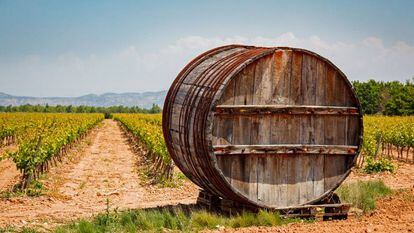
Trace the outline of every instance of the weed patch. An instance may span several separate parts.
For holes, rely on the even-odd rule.
[[[392,172],[395,170],[395,166],[391,160],[386,159],[382,158],[383,159],[376,160],[369,158],[367,159],[367,163],[363,169],[364,172],[368,174],[376,173],[385,171]]]
[[[173,231],[193,232],[208,229],[236,228],[254,226],[276,226],[295,221],[302,221],[297,219],[292,219],[286,220],[281,218],[278,212],[262,211],[255,213],[245,212],[235,216],[227,216],[216,213],[212,213],[204,210],[185,211],[180,208],[172,208],[174,209],[150,210],[134,210],[110,214],[105,213],[97,216],[91,220],[83,220],[64,226],[58,228],[55,232],[62,233],[71,233],[75,232],[80,233],[120,232],[133,232],[148,231],[152,232]]]
[[[344,184],[338,188],[336,192],[340,197],[343,202],[347,202],[351,203],[356,207],[363,210],[364,212],[368,212],[375,209],[376,205],[375,204],[375,200],[380,197],[384,197],[392,194],[392,190],[385,185],[380,179],[375,181],[360,181],[348,184]]]

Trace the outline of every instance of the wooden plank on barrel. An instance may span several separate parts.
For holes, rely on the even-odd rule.
[[[325,158],[324,154],[315,154],[311,156],[315,157],[312,161],[311,167],[312,165],[313,169],[313,197],[317,197],[321,195],[325,192],[324,187],[324,174]]]
[[[301,105],[303,104],[301,92],[302,68],[302,56],[303,58],[302,52],[295,51],[293,52],[292,53],[292,65],[291,70],[292,76],[291,74],[290,91],[290,95],[289,100],[290,98],[289,104],[297,105]]]
[[[216,142],[212,144],[214,145],[228,145],[233,143],[233,125],[234,119],[231,117],[226,116],[228,117],[219,117],[216,121],[216,125],[215,129],[216,133]]]
[[[326,79],[325,86],[326,84],[325,93],[325,104],[329,106],[338,106],[337,104],[335,94],[336,96],[335,90],[336,72],[332,67],[327,67],[326,70]]]
[[[232,116],[215,116],[215,123],[214,127],[215,131],[213,131],[213,137],[215,132],[216,141],[212,145],[222,144],[226,145],[227,144],[233,144],[233,122],[234,120]],[[235,86],[235,81],[231,80],[227,86],[220,100],[220,103],[230,105],[234,104]],[[231,165],[232,159],[228,158],[217,157],[218,166],[230,184],[231,182],[231,169],[232,163]]]
[[[314,198],[314,180],[313,182],[314,174],[314,166],[316,158],[323,155],[321,155],[313,154],[308,156],[300,155],[300,153],[298,158],[302,168],[300,183],[301,181],[300,188],[300,203],[304,203],[308,202],[312,199]]]
[[[272,70],[270,74],[271,78],[271,83],[268,84],[272,87],[271,92],[271,98],[263,102],[267,103],[278,104],[289,104],[290,82],[292,58],[291,51],[287,50],[278,50],[274,53],[272,65],[271,63]],[[280,190],[279,183],[282,179],[277,177],[280,172],[280,166],[279,165],[281,158],[273,157],[267,154],[265,160],[266,161],[264,173],[264,183],[260,186],[259,192],[265,193],[263,198],[266,203],[274,204],[277,203],[280,197]],[[269,131],[270,141],[274,141],[275,132],[279,136],[287,133],[282,130],[280,123],[286,121],[276,116],[271,116],[270,127],[264,130]]]
[[[316,95],[317,73],[317,61],[315,57],[308,55],[303,55],[302,66],[302,78],[301,82],[302,99],[302,103],[306,105],[316,105]],[[298,185],[300,190],[300,203],[306,202],[313,194],[313,166],[312,168],[313,161],[311,161],[317,157],[311,156],[298,156],[298,162],[302,167],[301,171],[298,175],[300,176]],[[300,138],[299,142],[303,144],[315,144],[314,125],[315,127],[313,116],[307,115],[300,117]]]
[[[329,158],[333,156],[325,155],[324,172],[324,190],[326,191],[330,190],[335,182],[336,178],[335,171],[336,167],[335,160]],[[336,105],[335,98],[335,77],[336,79],[335,71],[332,67],[327,67],[326,75],[326,104],[331,105]],[[334,116],[325,116],[325,144],[334,144],[334,142],[336,135],[335,135],[337,131],[336,124]]]
[[[333,106],[333,105],[337,106],[336,103],[335,99],[336,99],[334,91],[335,91],[336,71],[332,69],[334,68],[329,67],[327,68],[326,85],[326,98],[325,100],[327,105]],[[325,116],[325,144],[329,144],[333,145],[335,140],[337,129],[336,125],[335,116]]]
[[[272,55],[270,56],[266,56],[256,63],[255,67],[254,84],[253,103],[257,105],[262,105],[269,104],[268,100],[271,100],[272,96],[272,84],[271,86],[272,80],[272,76],[271,72],[273,71],[272,64],[274,60]]]
[[[230,80],[225,90],[224,91],[219,103],[221,105],[234,105],[235,101],[235,88],[236,90],[235,83],[235,79],[231,79],[233,80]]]
[[[270,139],[270,143],[271,145],[278,144],[283,144],[284,136],[287,132],[286,133],[287,129],[286,118],[285,116],[274,115],[276,116],[272,116],[271,123]]]
[[[274,173],[276,169],[277,168],[273,165],[277,165],[276,164],[274,160],[275,158],[270,157],[265,155],[266,156],[263,156],[259,157],[259,161],[260,167],[263,167],[264,169],[260,176],[261,180],[258,185],[259,185],[258,194],[258,200],[264,203],[274,203],[274,201],[277,197],[275,192],[275,188],[274,181],[275,180]]]
[[[344,81],[337,71],[335,77],[335,83],[334,87],[335,93],[335,97],[334,104],[338,106],[347,106],[349,98],[347,94]],[[345,145],[347,140],[347,121],[346,117],[344,117],[336,116],[335,119],[337,127],[336,137],[334,139],[334,144],[339,145]]]
[[[331,177],[329,185],[333,186],[338,183],[343,176],[347,168],[348,160],[347,156],[343,156],[337,155],[339,156],[332,156],[327,159],[331,164],[334,164],[328,171],[326,175],[329,177]],[[335,95],[334,104],[340,106],[348,106],[348,101],[350,101],[350,97],[347,92],[346,84],[345,82],[338,72],[335,72]],[[347,141],[347,117],[334,116],[334,120],[336,123],[336,130],[334,139],[334,143],[338,145],[344,145],[348,144]]]
[[[341,106],[353,106],[353,99],[350,93],[350,89],[349,89],[344,77],[338,72],[336,72],[335,89],[335,99],[336,105]]]
[[[307,55],[303,55],[302,68],[301,92],[302,94],[302,104],[307,105],[315,105],[316,99],[316,77],[317,75],[316,58],[312,56]]]
[[[290,87],[291,79],[292,55],[292,51],[288,50],[277,50],[274,54],[274,62],[272,65],[273,69],[272,76],[272,83],[270,84],[272,87],[272,98],[270,99],[271,103],[276,104],[289,104]]]
[[[300,173],[302,168],[299,159],[299,157],[303,155],[294,154],[293,156],[287,156],[287,164],[288,164],[286,172],[290,173],[288,177],[287,198],[287,205],[297,205],[300,200],[300,184],[299,184],[301,177]],[[288,129],[288,133],[285,137],[286,143],[295,143],[299,142],[300,134],[300,118],[297,116],[291,116],[287,119]]]
[[[260,105],[268,104],[272,97],[272,80],[274,69],[274,55],[265,57],[256,63],[254,77],[253,104]],[[257,166],[256,173],[252,169],[250,176],[256,175],[257,179],[257,198],[256,196],[258,202],[264,202],[267,198],[267,193],[268,186],[265,182],[268,171],[269,173],[269,168],[265,165],[267,165],[266,157],[260,156],[258,158],[256,154],[257,160]],[[258,144],[267,144],[270,142],[271,124],[271,118],[267,116],[254,119],[258,121],[258,132],[252,133],[257,135],[253,141]]]
[[[318,153],[320,154],[315,154],[315,158],[314,158],[312,163],[313,169],[313,192],[315,197],[318,196],[322,195],[325,191],[325,181],[324,176],[325,158],[324,154]],[[315,143],[317,144],[321,144],[325,143],[325,116],[315,116]]]
[[[232,160],[231,159],[219,156],[218,155],[217,160],[218,166],[229,183],[231,183],[231,179],[232,175],[231,173],[232,163],[231,165]]]
[[[253,104],[254,79],[255,67],[254,63],[248,66],[240,73],[234,78],[235,82],[234,103],[234,105],[249,105]]]
[[[288,176],[289,178],[290,174],[288,171],[288,159],[286,155],[280,155],[282,156],[276,158],[277,160],[277,166],[275,176],[276,180],[275,184],[277,188],[276,194],[277,196],[277,201],[274,203],[279,206],[287,206],[287,202],[288,190],[287,191],[288,183]]]
[[[265,183],[269,185],[268,186],[266,190],[267,192],[266,198],[266,202],[269,203],[273,204],[277,202],[278,198],[278,189],[277,185],[278,177],[277,179],[276,175],[278,172],[278,163],[279,159],[278,157],[266,156],[266,176]]]
[[[171,120],[172,118],[170,125],[170,129],[177,130],[175,131],[180,131],[180,126],[182,126],[182,120],[180,123],[180,114],[182,109],[182,105],[178,104],[173,104],[172,107],[172,112],[173,114]]]
[[[271,144],[285,146],[282,144],[288,143],[295,142],[295,129],[297,126],[294,121],[294,116],[287,116],[282,115],[278,116],[274,116],[272,120],[272,131]],[[277,204],[279,205],[286,206],[287,204],[288,191],[287,189],[288,185],[287,174],[292,175],[288,169],[288,162],[290,159],[286,156],[285,151],[282,151],[281,155],[275,158],[277,165],[273,175],[275,178],[275,194],[278,196],[273,204]]]
[[[300,200],[299,196],[300,194],[300,189],[298,184],[299,180],[299,175],[297,173],[301,171],[301,169],[298,158],[302,155],[300,155],[295,154],[295,155],[286,157],[287,165],[288,165],[286,171],[290,174],[287,178],[287,191],[286,206],[297,206]]]
[[[302,92],[303,104],[310,105],[316,105],[316,93],[317,67],[316,58],[312,57],[308,55],[303,55],[302,68]],[[313,179],[313,159],[317,158],[313,156],[303,156],[303,154],[299,154],[297,158],[301,168],[300,171],[297,171],[298,178],[299,198],[299,203],[304,203],[313,197],[314,184]],[[300,133],[299,142],[304,145],[315,144],[314,125],[314,115],[304,115],[299,117],[300,123]]]
[[[233,141],[233,117],[231,116],[215,116],[215,125],[213,130],[213,135],[217,139],[213,141],[213,145],[222,144],[231,144]],[[228,85],[221,98],[220,101],[221,104],[229,105],[233,105],[235,100],[234,98],[235,94],[235,81],[231,80]]]
[[[259,145],[265,143],[269,143],[270,133],[269,129],[270,127],[270,116],[262,116],[258,116],[252,117],[251,141],[251,144],[255,144]],[[249,192],[249,196],[254,200],[258,200],[258,173],[264,170],[259,171],[259,169],[266,169],[266,167],[259,167],[258,162],[260,160],[262,165],[264,158],[259,158],[256,154],[247,155],[250,159],[249,164],[250,168],[249,177],[249,186],[250,184]]]
[[[339,181],[343,174],[345,167],[346,157],[341,155],[333,155],[335,156],[325,155],[325,182],[324,186],[325,191],[332,189],[335,184]],[[345,131],[343,121],[341,117],[335,116],[326,116],[325,135],[325,144],[335,144],[340,143],[344,144],[345,135]],[[327,101],[330,104],[337,106],[341,106],[342,93],[336,93],[337,89],[337,85],[341,85],[338,81],[337,71],[333,70],[330,66],[327,70],[327,96],[326,94]]]
[[[267,192],[266,191],[267,185],[264,183],[266,178],[265,179],[266,173],[265,174],[266,164],[266,158],[262,156],[260,157],[258,157],[257,174],[257,183],[258,181],[257,188],[257,201],[260,203],[265,203],[266,197]]]
[[[349,118],[348,116],[347,139],[348,145],[357,145],[358,141],[360,140],[358,140],[359,134],[358,136],[359,122],[359,116],[350,116]]]
[[[287,159],[284,153],[279,156],[274,158],[276,163],[275,167],[274,177],[276,178],[274,184],[275,188],[275,192],[276,198],[273,204],[285,206],[287,202],[287,174],[289,174],[287,168]],[[283,135],[286,134],[287,128],[286,117],[275,115],[277,116],[272,116],[271,125],[271,138],[270,142],[272,145],[282,143],[283,140],[286,140]]]
[[[251,200],[255,200],[256,202],[258,195],[258,191],[257,187],[258,183],[258,175],[257,177],[258,171],[257,172],[258,166],[258,156],[254,155],[248,155],[246,162],[245,174],[246,178],[244,179],[248,181],[248,188],[246,193],[249,197]]]
[[[269,85],[272,73],[272,68],[268,66],[270,66],[273,60],[273,56],[267,56],[260,61],[255,64],[254,80],[253,95],[252,104],[260,106],[266,104],[266,102],[271,96],[271,89],[270,85]],[[252,138],[251,142],[254,144],[269,144],[271,135],[271,116],[258,115],[258,116],[252,118],[255,123],[255,127],[252,130]]]
[[[313,165],[312,167],[314,156],[307,156],[303,154],[299,154],[298,158],[298,162],[302,168],[298,174],[299,178],[298,184],[300,191],[300,203],[307,202],[308,198],[313,196]],[[313,129],[313,120],[312,116],[302,116],[300,119],[300,143],[305,145],[314,144],[315,142],[314,134]]]
[[[317,197],[321,195],[325,192],[324,187],[324,174],[325,158],[324,154],[319,153],[314,155],[315,157],[312,162],[313,172],[313,196]],[[316,89],[316,105],[329,105],[326,101],[326,87],[327,89],[326,81],[327,77],[326,62],[319,60],[317,62],[317,66]],[[325,138],[325,121],[326,119],[324,115],[315,116],[314,124],[315,132],[315,144],[325,144],[324,136]]]
[[[339,182],[340,178],[344,175],[346,167],[347,159],[345,156],[339,155],[332,155],[330,156],[326,155],[325,158],[325,191],[327,191],[333,188],[333,186]]]
[[[240,73],[234,78],[235,82],[234,104],[241,105],[252,104],[253,100],[254,80],[255,65],[253,65],[248,66]],[[251,163],[245,161],[251,158],[233,156],[235,157],[231,157],[232,163],[232,183],[238,190],[242,192],[246,195],[250,192],[249,190],[250,186],[249,181],[250,175],[250,167],[245,167],[250,165]],[[233,116],[234,120],[233,125],[233,143],[236,144],[242,143],[243,144],[251,144],[251,136],[252,118],[249,116]]]
[[[237,144],[239,143],[250,144],[250,137],[251,125],[249,117],[239,116],[235,116],[233,124],[233,135],[234,133],[233,143]],[[240,168],[240,164],[243,163],[246,158],[238,156],[232,156],[228,158],[232,160],[231,167],[232,165],[232,177],[231,181],[232,185],[240,189],[244,189],[244,186],[247,185],[244,180],[245,174],[243,174]]]
[[[316,100],[315,104],[325,106],[330,104],[326,102],[326,90],[327,86],[326,83],[327,79],[326,74],[327,70],[326,69],[326,63],[323,61],[319,60],[317,61],[316,80]]]
[[[349,145],[353,145],[357,146],[359,143],[359,120],[359,116],[349,116],[347,119],[347,136],[346,134],[347,140],[347,144]],[[348,159],[347,166],[348,170],[353,165],[354,159],[353,157],[352,159]]]

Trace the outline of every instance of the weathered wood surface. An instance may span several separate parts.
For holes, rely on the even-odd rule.
[[[318,154],[325,155],[323,154],[332,155],[338,154],[343,155],[353,155],[358,148],[357,146],[337,145],[332,145],[296,144],[273,144],[271,145],[217,145],[213,146],[214,151],[216,155],[232,155],[261,154],[269,155],[272,154]]]
[[[337,186],[348,172],[360,147],[361,138],[361,109],[353,91],[343,74],[326,59],[304,50],[287,48],[259,48],[231,46],[228,49],[207,55],[191,70],[186,71],[187,75],[179,78],[173,89],[178,91],[175,96],[171,94],[173,100],[167,99],[172,109],[165,115],[169,120],[163,131],[172,140],[167,145],[172,156],[184,173],[204,189],[227,198],[256,205],[277,207],[298,206],[317,200]]]
[[[215,109],[215,115],[255,115],[277,114],[300,115],[359,115],[358,108],[354,107],[328,106],[320,106],[298,105],[218,105]]]
[[[349,134],[347,126],[351,123],[355,129],[349,131],[355,136],[359,114],[358,106],[352,103],[351,92],[340,78],[339,73],[323,61],[314,56],[290,50],[280,50],[248,66],[234,78],[234,85],[225,90],[219,103],[214,109],[214,116],[217,121],[216,128],[226,129],[233,127],[232,132],[222,130],[213,138],[218,138],[213,145],[213,151],[222,165],[224,160],[230,161],[232,173],[229,178],[232,185],[247,197],[260,203],[285,206],[308,202],[323,194],[337,183],[348,169],[349,161],[352,161],[358,148],[356,140],[349,144]],[[219,143],[220,138],[228,138],[230,134],[233,138],[232,143]],[[225,155],[244,155],[226,157]],[[240,168],[245,175],[239,174]],[[220,121],[225,118],[227,122]]]

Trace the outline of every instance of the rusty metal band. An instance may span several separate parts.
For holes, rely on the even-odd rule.
[[[182,136],[183,141],[180,141],[186,150],[186,154],[190,156],[193,159],[190,159],[191,163],[190,165],[193,169],[193,175],[197,177],[198,181],[201,185],[203,187],[209,186],[210,182],[206,182],[206,175],[202,169],[198,168],[204,164],[198,160],[200,156],[196,154],[192,153],[190,149],[191,147],[189,140],[190,127],[192,126],[191,121],[186,121],[184,124],[184,132],[180,132],[180,136]],[[187,119],[193,119],[189,114],[194,112],[196,114],[199,112],[193,110],[197,107],[195,102],[197,99],[197,94],[204,88],[198,88],[195,86],[191,86],[187,93],[186,98],[183,104],[184,108],[181,109],[180,118],[180,124],[183,116]],[[230,60],[234,60],[236,55],[232,54],[217,61],[212,65],[206,69],[200,74],[196,78],[193,82],[200,86],[206,87],[205,81],[208,80],[207,75],[213,71],[222,64],[224,64]],[[246,51],[242,51],[235,54],[240,54]]]
[[[198,56],[189,63],[177,76],[167,94],[163,108],[162,120],[162,124],[163,132],[167,149],[172,158],[181,171],[184,169],[181,165],[181,163],[177,160],[174,149],[172,144],[172,140],[170,132],[172,109],[177,93],[183,81],[188,74],[190,72],[201,63],[207,59],[211,56],[225,50],[234,48],[239,46],[233,45],[224,46],[213,49],[206,52]]]

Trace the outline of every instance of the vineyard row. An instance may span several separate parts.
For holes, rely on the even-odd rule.
[[[25,188],[30,181],[37,178],[41,174],[47,171],[51,163],[56,163],[56,159],[60,161],[63,155],[67,153],[68,149],[80,140],[86,136],[87,132],[104,119],[103,114],[52,114],[30,113],[15,113],[7,114],[0,114],[0,141],[4,144],[14,143],[18,145],[18,150],[9,152],[5,155],[1,155],[0,159],[6,157],[11,158],[16,165],[17,169],[22,173],[22,188]]]

